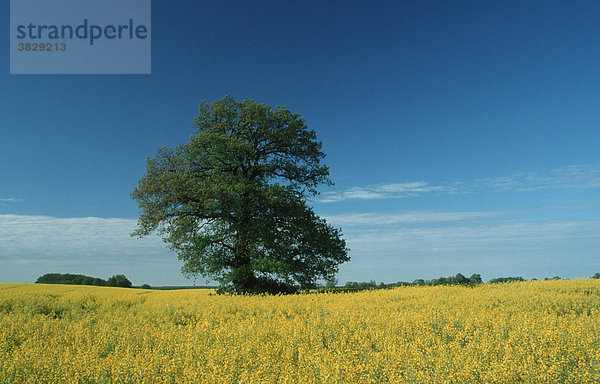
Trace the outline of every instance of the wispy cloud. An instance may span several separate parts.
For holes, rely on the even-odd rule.
[[[547,215],[538,211],[536,217],[524,212],[513,211],[495,212],[414,212],[394,214],[384,213],[351,213],[326,217],[335,225],[341,225],[352,256],[352,263],[342,266],[341,273],[348,280],[366,280],[365,276],[377,276],[386,281],[412,280],[418,277],[431,278],[458,273],[480,273],[487,279],[500,276],[521,275],[527,278],[559,276],[573,278],[589,276],[600,269],[597,250],[600,246],[600,220],[578,217],[579,212],[571,211],[567,216],[553,217],[554,209],[550,207]]]
[[[585,239],[597,239],[600,243],[600,220],[578,217],[578,211],[589,209],[597,210],[598,206],[572,206],[567,216],[553,217],[552,213],[556,211],[555,207],[536,209],[537,215],[529,217],[528,211],[520,210],[479,212],[423,211],[388,213],[384,212],[358,213],[349,213],[325,216],[326,220],[334,225],[343,227],[352,250],[385,250],[391,254],[403,249],[416,252],[433,251],[467,251],[477,249],[497,250],[502,248],[527,249],[534,247],[548,248],[557,241],[577,241]]]
[[[22,253],[35,254],[39,256],[51,255],[57,252],[63,255],[81,255],[81,249],[85,250],[85,254],[100,254],[119,257],[125,254],[136,253],[145,248],[151,243],[161,243],[158,239],[144,239],[138,242],[129,235],[135,228],[136,220],[130,219],[88,217],[84,218],[61,218],[46,216],[0,215],[0,256],[7,257],[12,253]]]
[[[472,187],[489,188],[496,191],[511,191],[524,192],[548,189],[587,189],[600,187],[600,167],[571,166],[552,170],[550,173],[545,175],[536,173],[519,173],[508,176],[490,178],[477,180]]]
[[[0,202],[9,203],[20,203],[24,201],[23,199],[11,198],[0,198]]]
[[[141,239],[133,238],[129,235],[136,227],[136,219],[86,217],[84,218],[61,218],[46,216],[0,215],[0,262],[4,265],[0,270],[0,282],[12,281],[17,282],[32,281],[43,273],[54,272],[82,273],[107,278],[110,274],[125,273],[134,283],[167,284],[185,281],[179,271],[180,266],[175,255],[169,252],[160,238],[152,236]],[[30,265],[24,270],[21,265]]]
[[[336,215],[327,215],[323,218],[335,225],[345,227],[367,226],[372,227],[388,226],[394,224],[424,224],[447,223],[476,220],[477,219],[493,217],[505,214],[501,212],[451,212],[429,211],[415,211],[413,212],[379,213],[347,213]]]
[[[458,189],[453,186],[431,185],[428,182],[418,181],[416,182],[381,184],[357,187],[351,187],[343,191],[335,192],[326,192],[319,201],[327,203],[348,200],[363,200],[384,199],[413,197],[427,193],[457,193]]]
[[[408,227],[389,226],[353,232],[349,239],[350,247],[355,251],[367,251],[372,254],[375,250],[383,251],[387,254],[397,254],[401,251],[421,253],[434,251],[449,254],[453,252],[462,252],[466,254],[476,251],[484,252],[478,256],[483,257],[487,254],[508,250],[517,251],[522,254],[526,254],[533,250],[544,250],[550,253],[558,245],[564,249],[574,249],[586,240],[600,243],[598,236],[600,232],[600,220],[585,220],[563,219],[557,220],[510,221],[495,223],[466,223],[444,226]],[[579,255],[562,255],[568,257],[576,257]]]
[[[434,185],[424,181],[368,185],[350,187],[344,190],[323,193],[317,202],[330,203],[352,200],[392,199],[416,197],[428,194],[452,194],[486,192],[504,192],[508,191],[527,192],[548,189],[581,189],[600,188],[600,166],[587,166],[576,165],[567,167],[555,169],[546,174],[520,172],[511,175],[465,181],[458,181]]]

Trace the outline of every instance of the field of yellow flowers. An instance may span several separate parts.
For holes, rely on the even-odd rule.
[[[219,296],[208,290],[161,291],[96,287],[31,284],[0,284],[0,383],[517,383],[600,383],[600,280],[591,280],[539,281],[470,287],[450,286],[401,288],[340,294],[309,294],[282,296]]]

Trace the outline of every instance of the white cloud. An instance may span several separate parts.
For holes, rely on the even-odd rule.
[[[335,192],[325,192],[322,197],[318,201],[326,203],[348,200],[363,200],[386,199],[412,197],[426,193],[454,193],[458,190],[452,186],[436,186],[420,181],[415,182],[382,184],[357,187],[351,187],[343,191]]]
[[[585,240],[599,241],[600,225],[600,220],[541,220],[537,221],[491,223],[485,224],[475,223],[470,225],[466,224],[437,227],[406,227],[390,226],[386,228],[356,232],[349,239],[350,246],[373,250],[373,246],[389,251],[407,250],[416,252],[433,251],[463,251],[484,250],[515,249],[519,250],[530,249],[550,249],[558,243],[567,242],[574,243]]]
[[[527,278],[560,276],[568,278],[587,277],[600,270],[600,262],[597,251],[600,247],[600,207],[597,203],[566,206],[537,207],[529,209],[515,209],[499,211],[429,211],[395,212],[350,212],[324,216],[333,226],[341,226],[348,246],[351,250],[352,262],[340,268],[340,280],[362,281],[374,278],[385,281],[411,281],[417,278],[434,278],[451,275],[461,272],[465,274],[480,273],[488,279],[501,276],[521,275]]]
[[[20,203],[24,201],[23,199],[11,198],[0,198],[0,202],[11,203]]]
[[[484,218],[488,218],[494,216],[502,215],[502,213],[494,212],[451,212],[429,211],[416,211],[414,212],[376,213],[347,213],[336,215],[324,215],[325,219],[335,225],[347,227],[360,226],[387,226],[393,224],[426,224],[456,222]]]
[[[340,281],[377,279],[387,281],[412,280],[418,278],[431,278],[459,273],[480,273],[488,278],[514,274],[535,277],[560,275],[564,277],[582,277],[600,271],[597,251],[600,247],[600,220],[577,218],[580,212],[599,207],[586,207],[561,211],[561,218],[551,218],[557,214],[553,208],[548,208],[549,216],[537,210],[534,217],[523,219],[523,212],[509,211],[487,212],[417,211],[412,212],[362,213],[351,212],[324,217],[331,223],[343,227],[353,262],[341,266]],[[179,270],[181,264],[173,253],[169,252],[158,237],[135,239],[129,235],[136,225],[136,220],[113,218],[60,218],[44,216],[0,215],[0,282],[30,282],[47,272],[79,273],[106,278],[112,274],[124,273],[136,284],[148,283],[152,285],[184,285],[192,283],[183,278]]]
[[[423,181],[367,185],[350,187],[342,191],[325,192],[317,201],[323,203],[329,203],[354,200],[394,199],[401,198],[416,197],[426,194],[450,194],[484,192],[504,192],[508,191],[527,192],[549,189],[581,189],[600,188],[600,166],[587,166],[576,165],[552,170],[546,176],[535,173],[516,173],[512,175],[448,183],[437,185],[432,185]]]
[[[388,255],[406,252],[443,252],[484,250],[493,251],[503,250],[550,249],[558,244],[567,245],[576,248],[581,241],[595,241],[600,243],[600,220],[580,217],[581,212],[598,211],[598,206],[583,205],[564,208],[551,207],[539,208],[532,211],[524,210],[498,211],[469,211],[465,212],[435,211],[346,213],[334,215],[324,215],[325,219],[335,226],[341,226],[350,247],[354,252],[383,252]],[[561,216],[555,215],[562,211]]]
[[[143,239],[139,241],[129,236],[136,226],[136,220],[132,219],[99,218],[95,217],[81,218],[61,218],[42,216],[0,215],[0,256],[6,257],[11,254],[18,253],[34,253],[41,256],[53,254],[59,252],[64,255],[81,254],[82,248],[87,253],[99,253],[116,256],[126,254],[137,253],[142,249],[146,249],[160,243],[159,239],[153,238]]]
[[[155,284],[190,284],[179,272],[180,265],[176,255],[170,252],[160,238],[153,236],[140,239],[129,236],[136,226],[136,219],[86,217],[84,218],[61,218],[45,216],[0,215],[0,261],[4,265],[0,270],[0,282],[17,282],[32,281],[42,274],[50,272],[81,273],[106,278],[112,274],[124,273],[136,284],[146,283]]]
[[[580,166],[575,165],[567,167],[555,169],[546,175],[542,175],[535,173],[519,173],[509,176],[491,178],[478,180],[475,184],[483,188],[486,187],[496,191],[511,191],[524,192],[548,189],[587,189],[600,187],[600,167]]]
[[[434,278],[451,275],[460,272],[464,274],[479,273],[486,279],[502,276],[520,275],[527,278],[560,276],[568,278],[588,277],[600,270],[600,262],[597,251],[600,247],[600,220],[587,220],[571,218],[557,219],[535,219],[520,221],[510,217],[496,217],[488,221],[484,217],[474,216],[472,221],[467,217],[463,220],[443,222],[437,220],[427,224],[419,220],[396,221],[391,220],[387,223],[372,223],[368,220],[363,220],[364,226],[350,226],[343,231],[348,245],[351,250],[352,262],[341,267],[340,280],[364,281],[373,278],[385,281],[411,281],[417,278]],[[431,211],[432,220],[439,214]]]

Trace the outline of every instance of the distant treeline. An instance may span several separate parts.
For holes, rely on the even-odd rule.
[[[483,284],[480,274],[473,274],[468,278],[459,272],[456,276],[442,277],[431,280],[417,279],[411,282],[382,283],[378,284],[373,280],[366,282],[359,282],[349,281],[343,286],[337,286],[337,280],[332,280],[328,281],[326,286],[321,287],[316,291],[346,292],[350,292],[373,289],[386,289],[405,286],[428,286],[451,285],[463,285],[465,286]],[[123,275],[115,275],[106,280],[99,278],[76,274],[70,274],[48,273],[38,278],[35,283],[54,284],[84,285],[120,287],[132,288],[132,283]],[[489,283],[503,283],[528,281],[519,275],[515,277],[500,277],[489,280]],[[211,286],[192,287],[190,286],[166,286],[162,287],[154,287],[154,289],[170,290],[171,289],[183,289],[216,288]],[[591,278],[596,279],[600,279],[600,273],[595,273]],[[560,277],[556,276],[552,278],[546,278],[543,280],[560,280]],[[148,289],[152,288],[147,284],[144,284],[139,288]]]
[[[131,288],[132,284],[126,277],[125,275],[115,275],[106,280],[100,278],[87,276],[78,274],[71,274],[49,273],[39,277],[35,283],[54,284],[88,285],[97,286],[103,286],[122,287]]]
[[[474,274],[467,278],[467,277],[460,273],[456,274],[458,275],[447,277],[441,277],[437,279],[430,280],[418,279],[413,281],[412,283],[408,282],[399,282],[386,284],[382,282],[378,284],[373,280],[366,282],[357,282],[349,281],[342,287],[335,288],[336,290],[351,291],[356,291],[370,289],[381,289],[405,286],[427,286],[450,285],[473,285],[483,283],[480,274]],[[517,278],[509,278],[513,280]]]
[[[480,274],[474,274],[467,278],[467,277],[460,273],[454,276],[444,277],[431,280],[417,279],[412,282],[382,283],[378,284],[373,280],[366,282],[357,282],[349,281],[343,286],[335,286],[332,282],[328,282],[327,286],[322,287],[319,289],[325,291],[344,292],[349,292],[373,289],[383,289],[407,286],[428,286],[451,285],[463,285],[465,286],[483,284]],[[515,277],[500,277],[489,280],[489,284],[528,281],[519,275]],[[560,277],[556,276],[552,278],[546,278],[543,280],[560,280]],[[600,273],[597,273],[590,278],[600,279]],[[538,279],[531,279],[532,281]]]

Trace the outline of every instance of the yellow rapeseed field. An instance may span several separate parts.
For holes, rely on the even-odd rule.
[[[283,296],[218,296],[207,290],[160,291],[96,287],[30,284],[0,284],[0,383],[502,383],[600,383],[600,280],[539,281],[470,287],[412,287],[343,294],[310,294]]]

